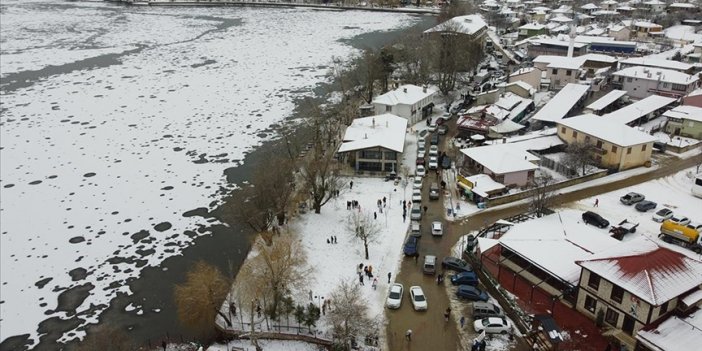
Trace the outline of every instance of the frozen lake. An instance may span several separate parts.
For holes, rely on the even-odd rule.
[[[326,81],[327,65],[333,56],[347,57],[357,50],[342,41],[366,33],[395,29],[416,23],[417,17],[394,13],[317,11],[304,9],[127,7],[103,2],[71,2],[36,0],[7,0],[0,5],[1,40],[0,193],[0,238],[2,297],[0,303],[0,341],[16,335],[29,335],[35,345],[40,334],[36,328],[42,321],[55,317],[80,325],[94,322],[118,292],[130,293],[125,283],[138,276],[143,268],[159,266],[164,259],[180,254],[199,235],[196,230],[211,225],[199,216],[183,217],[183,213],[198,207],[213,208],[219,201],[219,189],[228,187],[222,170],[238,165],[250,151],[271,137],[269,127],[284,120],[293,111],[295,98],[310,94],[317,83]],[[60,339],[64,341],[81,336],[82,332],[66,332]],[[59,303],[59,294],[70,289],[72,298]],[[145,312],[135,305],[127,311],[138,315]]]

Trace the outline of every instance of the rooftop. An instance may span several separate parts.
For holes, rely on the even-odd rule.
[[[539,167],[532,162],[540,159],[530,153],[520,145],[513,143],[502,144],[490,145],[461,149],[462,153],[496,174],[502,174],[532,170]]]
[[[651,95],[643,99],[635,102],[610,113],[603,115],[605,118],[618,124],[628,124],[655,111],[663,108],[675,102],[677,99],[656,95]]]
[[[653,67],[634,66],[625,68],[612,74],[618,76],[660,81],[676,84],[688,85],[699,80],[697,76],[690,75],[673,70]]]
[[[585,114],[575,117],[563,119],[557,122],[559,124],[603,140],[622,147],[627,147],[656,141],[657,139],[650,135],[628,126],[625,124],[613,123],[613,121],[605,116],[599,116],[591,114]]]
[[[533,119],[548,122],[555,122],[564,118],[581,98],[588,92],[590,86],[570,83],[563,88],[544,106],[531,118]]]
[[[414,85],[403,85],[397,89],[386,93],[376,97],[371,103],[375,103],[393,106],[399,104],[412,105],[426,98],[435,94],[436,90],[429,88],[425,88]]]
[[[687,350],[692,345],[702,345],[702,311],[698,310],[690,316],[683,318],[675,316],[671,316],[654,329],[650,330],[641,330],[636,334],[636,339],[649,348],[653,350],[671,351],[678,350]]]
[[[661,59],[648,58],[642,57],[637,58],[631,58],[621,61],[622,66],[623,65],[641,66],[654,67],[676,70],[681,71],[686,71],[692,68],[693,65],[677,61]]]
[[[618,90],[613,90],[608,93],[586,107],[586,109],[589,109],[593,111],[599,111],[605,108],[628,93],[626,91]]]
[[[406,131],[408,122],[407,119],[391,114],[383,114],[374,116],[354,119],[352,123],[346,130],[343,141],[338,152],[346,152],[360,150],[375,147],[382,147],[386,149],[398,152],[403,152]]]
[[[691,290],[702,284],[702,262],[693,259],[681,253],[664,248],[652,243],[648,249],[624,254],[617,252],[612,255],[607,252],[602,252],[598,256],[577,262],[580,266],[591,271],[654,306],[658,306]]]
[[[674,108],[665,112],[662,116],[673,118],[692,120],[702,122],[702,108],[694,106],[688,105],[682,105]]]
[[[450,31],[464,34],[473,35],[485,28],[487,28],[487,24],[480,15],[466,15],[464,16],[460,16],[454,17],[440,24],[425,31],[424,33]]]

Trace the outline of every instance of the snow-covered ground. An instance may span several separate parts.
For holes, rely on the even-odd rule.
[[[259,343],[262,348],[267,351],[314,351],[325,350],[317,345],[296,341],[266,340],[261,340]],[[207,351],[228,351],[235,347],[239,350],[240,349],[246,351],[255,351],[255,348],[249,340],[236,340],[230,342],[226,345],[220,344],[214,344],[207,348]]]
[[[218,202],[217,190],[225,184],[223,169],[237,166],[247,152],[272,136],[264,130],[290,115],[295,98],[311,94],[315,83],[326,80],[327,66],[333,56],[345,57],[357,51],[340,41],[367,32],[397,28],[414,22],[410,15],[375,12],[338,12],[295,9],[225,8],[164,8],[128,7],[102,2],[67,2],[47,0],[3,1],[2,22],[2,90],[0,194],[2,300],[0,304],[1,337],[28,333],[35,338],[39,321],[66,313],[54,311],[60,290],[88,283],[95,286],[77,309],[80,314],[92,305],[107,304],[118,291],[129,292],[124,281],[138,275],[143,265],[156,266],[188,245],[194,239],[181,233],[208,224],[196,217],[182,217],[184,211]],[[87,276],[74,282],[68,271],[85,268]],[[79,317],[93,323],[102,307]],[[146,238],[131,236],[142,230],[151,231]]]

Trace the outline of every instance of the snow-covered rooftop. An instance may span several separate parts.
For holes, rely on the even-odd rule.
[[[507,133],[511,133],[522,129],[526,127],[509,119],[507,119],[497,125],[489,127],[489,129],[495,133],[502,134]]]
[[[589,86],[570,83],[563,88],[544,106],[531,118],[533,119],[548,122],[555,122],[564,118],[573,107],[589,90]]]
[[[499,83],[495,86],[498,87],[507,87],[515,85],[520,87],[525,90],[531,95],[533,95],[536,91],[530,84],[520,80],[519,81],[515,81],[511,83]],[[512,74],[512,75],[516,74],[516,72]]]
[[[582,9],[589,10],[590,10],[598,9],[601,8],[593,3],[589,3],[582,6],[581,7]]]
[[[677,3],[673,3],[669,5],[669,7],[674,8],[687,8],[694,9],[698,7],[699,6],[691,3],[679,2]]]
[[[684,25],[676,25],[665,29],[664,32],[666,37],[672,39],[690,42],[702,42],[702,34],[696,33],[696,29],[694,26]]]
[[[599,111],[605,108],[628,93],[626,91],[618,90],[613,90],[608,93],[586,107],[588,109],[594,111]]]
[[[537,68],[534,67],[524,67],[526,68],[521,68],[517,70],[510,74],[510,77],[516,76],[532,72],[533,71]]]
[[[563,23],[569,23],[573,21],[573,19],[561,14],[559,14],[548,20],[552,22]]]
[[[489,192],[504,189],[505,185],[495,181],[488,175],[484,174],[475,174],[465,178],[475,186],[471,189],[480,196],[487,197]]]
[[[425,31],[424,33],[440,32],[449,30],[455,32],[464,34],[473,35],[483,29],[487,28],[487,24],[480,15],[466,15],[464,16],[460,16],[454,17],[440,24]]]
[[[462,153],[496,174],[503,174],[531,170],[539,167],[530,161],[537,161],[540,159],[530,153],[520,145],[513,143],[506,144],[486,145],[484,146],[461,149]]]
[[[702,122],[702,108],[700,107],[688,105],[682,105],[674,108],[665,112],[662,116],[673,118],[692,120]]]
[[[540,55],[533,59],[533,63],[546,63],[548,68],[579,69],[587,61],[591,61],[602,62],[612,64],[617,62],[617,58],[612,56],[601,54],[588,53],[588,54],[575,57],[569,57],[553,55]]]
[[[701,301],[702,301],[702,290],[697,290],[692,293],[686,296],[682,299],[682,302],[687,306],[691,306],[695,305]]]
[[[662,28],[662,26],[658,24],[650,22],[644,21],[636,21],[635,23],[634,21],[634,26],[640,27],[643,28]]]
[[[658,139],[646,133],[640,131],[625,124],[615,123],[609,118],[605,116],[599,116],[591,114],[585,114],[575,117],[563,119],[557,122],[559,124],[581,132],[622,147],[626,147],[646,143],[653,142]]]
[[[695,288],[702,285],[702,262],[693,259],[680,253],[654,244],[648,250],[626,254],[618,252],[612,255],[605,251],[595,257],[578,262],[579,265],[620,287],[641,299],[654,306],[658,306]]]
[[[557,277],[574,285],[578,285],[581,269],[575,262],[591,258],[595,253],[603,251],[612,246],[622,245],[619,241],[610,237],[607,231],[583,224],[580,211],[566,209],[554,214],[516,224],[499,239],[500,244],[539,266],[542,269]]]
[[[693,83],[699,80],[698,76],[689,75],[684,73],[673,70],[653,67],[634,66],[625,68],[612,74],[618,76],[659,81],[674,84],[680,84],[685,85]]]
[[[610,113],[603,115],[608,121],[617,123],[618,124],[628,124],[637,119],[657,110],[674,103],[677,99],[656,95],[651,95],[643,99],[635,102]]]
[[[692,68],[694,66],[690,64],[672,60],[659,59],[643,57],[639,57],[637,58],[631,58],[621,61],[621,65],[645,66],[650,67],[654,67],[666,69],[670,69],[680,71],[686,71]]]
[[[371,103],[375,103],[393,106],[400,104],[412,105],[426,98],[435,94],[436,90],[432,88],[425,88],[409,84],[400,86],[399,88],[376,97]]]
[[[698,311],[684,319],[676,316],[671,316],[656,328],[651,330],[641,330],[636,334],[636,339],[652,350],[668,351],[689,350],[692,345],[702,345],[702,311]]]
[[[540,30],[545,28],[546,27],[542,24],[538,23],[528,23],[524,25],[519,27],[519,29],[530,30]]]
[[[529,40],[530,43],[535,44],[540,44],[556,46],[560,46],[567,47],[570,45],[569,41],[565,41],[552,38],[539,38],[535,39]],[[574,44],[574,48],[579,49],[586,46],[588,44],[584,43],[575,42]]]
[[[347,127],[343,140],[338,152],[346,152],[364,149],[374,147],[381,147],[398,152],[403,152],[406,131],[408,122],[407,119],[391,114],[380,115],[355,119],[349,127]]]

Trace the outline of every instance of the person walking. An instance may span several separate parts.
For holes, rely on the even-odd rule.
[[[364,285],[364,277],[363,275],[359,275],[360,285],[364,286],[362,285]]]
[[[426,214],[428,210],[428,207],[426,206],[423,207],[424,211],[424,214]]]
[[[410,329],[409,328],[406,332],[405,336],[407,341],[411,341],[412,334],[412,330]]]
[[[377,290],[378,279],[376,278],[375,277],[372,283],[372,286],[373,290]]]
[[[463,315],[460,319],[460,324],[461,328],[463,328],[465,324],[465,318]]]
[[[389,271],[387,275],[388,279],[388,284],[390,284],[391,280],[392,273],[390,272]]]
[[[403,219],[403,223],[407,222],[406,221],[406,211],[403,211],[403,216],[402,214]]]
[[[595,200],[594,207],[598,207],[599,203],[599,199],[597,197]]]
[[[350,181],[350,189],[353,189],[353,181]]]
[[[374,219],[377,220],[377,212],[374,212]]]

